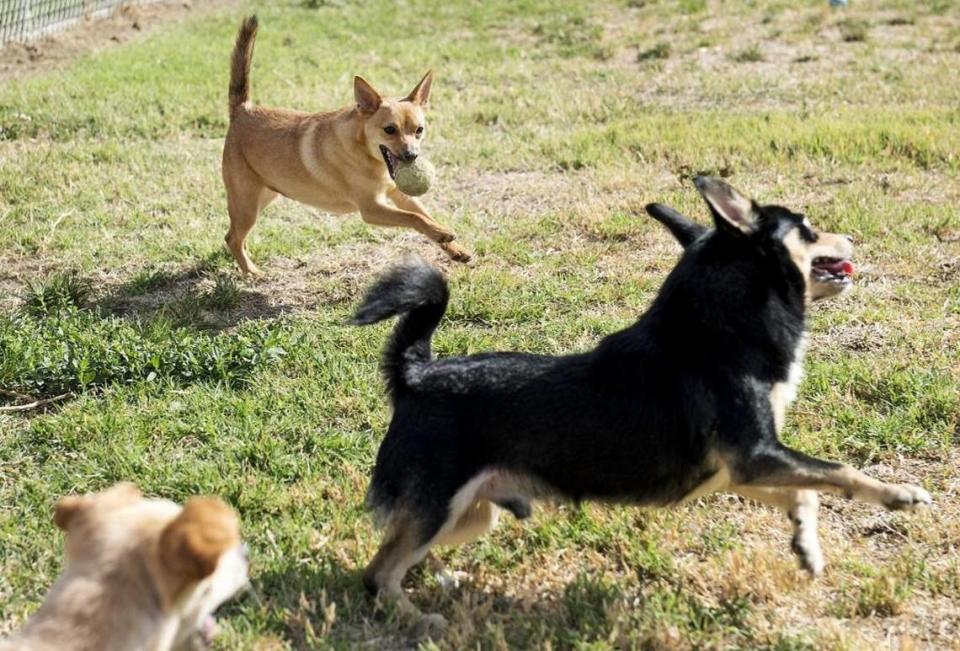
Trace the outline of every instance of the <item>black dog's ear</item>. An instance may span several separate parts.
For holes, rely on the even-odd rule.
[[[716,178],[699,176],[694,179],[696,187],[707,203],[710,209],[718,228],[743,234],[752,234],[757,230],[759,213],[758,208],[754,202],[740,193],[724,181]]]
[[[657,203],[648,204],[645,208],[649,215],[664,225],[681,245],[684,249],[708,231],[707,227],[692,220],[666,205]]]

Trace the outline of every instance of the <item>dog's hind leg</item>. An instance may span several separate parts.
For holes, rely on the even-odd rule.
[[[411,517],[398,517],[390,526],[377,553],[365,569],[363,575],[364,586],[371,594],[383,596],[394,601],[401,612],[411,614],[418,614],[417,610],[408,600],[402,589],[402,581],[408,570],[425,558],[432,544],[433,535],[423,535],[421,526]]]
[[[363,573],[363,584],[371,594],[383,597],[393,602],[401,615],[413,621],[420,632],[429,633],[441,630],[446,626],[446,621],[440,614],[423,614],[409,601],[402,588],[402,581],[410,568],[424,560],[433,544],[439,527],[426,525],[413,516],[395,517],[385,536],[380,548]]]
[[[495,528],[499,518],[499,507],[487,500],[480,499],[475,502],[463,512],[455,522],[448,523],[434,541],[436,545],[454,546],[466,544],[474,541]],[[468,577],[467,573],[460,571],[449,571],[442,561],[431,554],[428,558],[427,566],[441,585],[445,588],[458,586],[461,580]]]
[[[777,508],[784,512],[793,524],[794,529],[791,546],[799,561],[801,567],[815,577],[823,571],[824,559],[817,533],[817,525],[819,501],[816,491],[810,490],[799,490],[753,487],[749,486],[733,486],[729,489],[742,496]]]
[[[878,481],[847,465],[814,458],[781,445],[768,444],[741,458],[731,459],[734,484],[751,488],[759,487],[772,488],[810,489],[841,494],[848,498],[880,505],[892,510],[913,510],[931,504],[930,494],[920,487],[904,484],[890,484]]]
[[[242,271],[247,274],[260,275],[260,271],[250,258],[245,245],[246,238],[254,226],[260,211],[276,197],[277,193],[263,185],[255,173],[246,168],[246,163],[242,162],[231,165],[229,171],[225,167],[224,180],[227,191],[227,198],[230,226],[225,238],[225,246],[231,252]]]

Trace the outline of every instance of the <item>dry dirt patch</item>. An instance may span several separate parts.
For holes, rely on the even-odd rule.
[[[195,17],[199,13],[206,13],[229,5],[238,4],[237,0],[164,0],[153,4],[125,6],[106,19],[80,22],[64,31],[46,36],[28,43],[11,42],[0,47],[0,82],[23,77],[59,68],[68,65],[83,55],[141,39],[155,28],[165,24],[181,22]]]

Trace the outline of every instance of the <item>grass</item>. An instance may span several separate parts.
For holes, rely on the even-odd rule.
[[[851,19],[847,18],[840,21],[838,25],[843,41],[848,42],[864,42],[868,40],[870,26],[868,22],[864,20]]]
[[[749,63],[760,62],[765,60],[764,54],[759,45],[754,44],[735,53],[731,56],[731,60],[738,63]]]
[[[356,217],[334,218],[285,201],[268,208],[251,239],[252,258],[269,273],[263,281],[241,278],[220,248],[226,219],[218,162],[224,130],[227,57],[244,3],[197,13],[185,23],[158,26],[142,40],[93,53],[70,66],[0,85],[0,390],[0,401],[71,395],[41,411],[0,415],[0,634],[15,628],[34,610],[62,566],[62,543],[49,518],[56,497],[132,478],[147,492],[180,500],[197,493],[219,493],[240,510],[252,552],[255,590],[223,608],[220,648],[552,648],[556,649],[669,648],[807,649],[887,647],[894,629],[901,645],[949,649],[960,615],[959,521],[956,478],[960,367],[960,131],[954,75],[960,10],[954,2],[863,1],[836,12],[819,1],[750,3],[541,0],[445,3],[290,2],[258,7],[262,27],[253,69],[253,96],[262,103],[320,110],[351,102],[350,78],[357,72],[391,94],[407,93],[428,67],[437,70],[425,148],[440,176],[426,202],[479,256],[474,268],[453,266],[416,234],[368,228]],[[724,495],[671,511],[592,505],[543,507],[523,526],[507,519],[494,534],[471,546],[440,552],[447,565],[470,576],[451,591],[423,572],[409,581],[416,602],[453,622],[445,638],[428,643],[370,604],[356,576],[378,541],[362,505],[369,470],[389,417],[376,365],[389,326],[354,329],[343,324],[371,276],[404,253],[415,252],[448,270],[454,295],[435,340],[438,355],[511,348],[551,353],[585,349],[642,313],[676,259],[677,247],[657,225],[636,213],[654,199],[706,219],[688,177],[700,171],[722,174],[759,198],[801,208],[822,228],[852,234],[857,242],[857,290],[813,309],[807,373],[784,436],[793,446],[861,466],[885,480],[919,482],[931,491],[939,507],[928,516],[908,517],[825,497],[820,530],[829,563],[824,578],[810,583],[794,567],[785,517]],[[849,40],[845,25],[869,26],[869,38]]]

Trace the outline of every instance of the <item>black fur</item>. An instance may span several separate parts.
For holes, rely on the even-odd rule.
[[[705,234],[709,231],[707,227],[693,221],[665,204],[654,203],[646,206],[646,211],[665,226],[684,248]]]
[[[446,283],[439,271],[422,263],[408,262],[397,267],[377,281],[368,291],[361,306],[356,312],[351,322],[356,325],[365,325],[375,323],[396,315],[403,315],[397,325],[384,350],[381,365],[388,388],[393,399],[397,400],[407,390],[406,370],[411,363],[426,362],[431,359],[431,337],[446,309],[449,295]]]
[[[403,313],[386,349],[383,362],[394,406],[393,420],[378,453],[367,502],[384,516],[401,509],[416,516],[423,542],[429,541],[447,519],[451,498],[464,484],[484,470],[496,469],[527,477],[550,492],[572,500],[597,499],[652,504],[676,503],[719,470],[720,459],[743,481],[749,481],[754,459],[762,463],[791,456],[778,441],[769,396],[773,384],[785,381],[804,328],[804,280],[781,240],[803,218],[777,206],[757,207],[756,222],[749,233],[727,224],[715,210],[716,229],[670,228],[687,248],[649,309],[636,324],[607,337],[591,352],[561,356],[506,352],[431,360],[430,337],[447,303],[447,288],[438,272],[425,265],[407,264],[392,271],[374,285],[356,314],[355,323],[369,323]],[[522,494],[515,504],[501,504],[522,518],[530,511]]]

